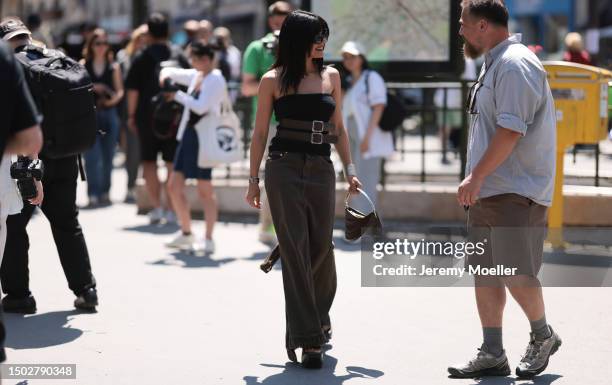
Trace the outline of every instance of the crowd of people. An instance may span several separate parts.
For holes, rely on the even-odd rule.
[[[382,160],[393,153],[392,133],[380,127],[390,99],[382,76],[368,66],[367,53],[358,41],[347,41],[340,50],[348,81],[344,82],[338,69],[324,64],[323,55],[330,33],[326,20],[312,13],[293,9],[290,4],[279,0],[268,9],[269,34],[249,45],[241,62],[239,53],[231,44],[230,30],[203,21],[184,24],[189,40],[182,48],[169,43],[169,20],[162,13],[152,13],[145,24],[135,30],[128,45],[116,55],[110,48],[107,32],[97,27],[88,32],[80,61],[91,79],[97,131],[84,155],[90,208],[110,204],[113,158],[122,136],[128,172],[127,200],[132,200],[135,180],[140,167],[152,209],[149,215],[151,225],[179,221],[180,231],[166,246],[215,253],[213,231],[218,212],[211,167],[202,167],[198,124],[205,116],[218,115],[233,97],[227,86],[241,76],[243,96],[254,97],[254,128],[251,136],[249,179],[245,199],[250,206],[261,210],[260,240],[278,245],[282,267],[286,315],[286,347],[289,359],[298,361],[294,349],[302,348],[301,364],[308,369],[323,367],[323,346],[333,335],[329,312],[336,293],[336,274],[332,236],[335,214],[336,173],[330,155],[334,144],[356,210],[366,212],[375,204]],[[532,330],[527,350],[515,372],[522,377],[531,377],[545,369],[550,356],[561,346],[561,339],[546,321],[543,296],[537,277],[541,264],[544,237],[541,232],[552,197],[554,179],[555,121],[553,100],[541,62],[508,28],[508,10],[499,0],[463,0],[461,24],[465,55],[474,58],[485,55],[485,64],[470,95],[469,113],[474,117],[470,133],[468,175],[458,188],[457,203],[469,210],[469,229],[521,226],[534,231],[500,239],[486,233],[492,244],[482,260],[468,260],[468,264],[491,265],[494,257],[512,266],[510,253],[502,250],[508,242],[521,246],[520,255],[526,268],[519,277],[476,277],[476,297],[485,340],[475,359],[448,368],[451,377],[507,376],[510,371],[501,336],[506,287],[525,312]],[[1,138],[7,154],[27,155],[31,165],[40,158],[45,165],[44,177],[33,179],[35,193],[22,205],[19,198],[1,202],[0,213],[8,224],[1,223],[0,242],[9,233],[0,275],[5,296],[2,301],[5,312],[36,313],[36,303],[28,288],[28,236],[26,227],[37,205],[49,220],[62,265],[78,309],[94,310],[98,304],[97,290],[76,205],[76,186],[81,164],[81,154],[65,152],[53,155],[42,145],[40,119],[35,88],[28,90],[16,56],[28,71],[27,61],[55,54],[36,45],[28,28],[17,18],[2,20],[0,37],[11,45],[0,45],[0,75],[13,92],[2,97],[11,125]],[[207,222],[202,239],[194,235],[184,187],[187,179],[195,179]],[[261,163],[265,159],[263,178],[267,200],[260,189]],[[166,182],[159,177],[159,157],[165,164]],[[49,122],[41,122],[44,135],[49,134]],[[3,158],[2,175],[6,175],[7,163]],[[59,64],[72,63],[60,55]]]

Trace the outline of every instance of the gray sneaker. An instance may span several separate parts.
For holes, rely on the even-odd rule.
[[[549,325],[551,332],[551,336],[547,339],[540,341],[535,339],[534,333],[530,333],[530,341],[525,354],[523,356],[516,369],[516,376],[523,378],[530,378],[543,372],[546,368],[548,364],[550,356],[554,354],[562,344],[562,340],[559,337]]]
[[[477,378],[487,376],[507,376],[511,373],[505,351],[498,357],[480,348],[476,357],[467,363],[448,367],[448,371],[452,378]]]

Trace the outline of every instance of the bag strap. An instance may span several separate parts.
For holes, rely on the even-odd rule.
[[[357,188],[357,191],[366,198],[366,199],[370,204],[372,207],[372,212],[377,216],[376,212],[376,208],[369,196],[363,190],[359,188]],[[350,195],[352,195],[348,191],[345,200],[345,208],[348,208],[349,206],[348,201],[349,203]]]
[[[368,101],[369,104],[370,102],[370,89],[369,80],[370,70],[366,70],[365,77],[364,82],[365,80],[366,93],[366,97]]]

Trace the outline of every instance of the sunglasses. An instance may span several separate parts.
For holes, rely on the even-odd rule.
[[[466,108],[467,112],[471,115],[476,115],[479,113],[478,112],[476,108],[476,100],[478,92],[483,84],[479,81],[478,81],[472,85],[469,91],[468,97],[466,101]]]
[[[328,38],[328,36],[324,33],[319,33],[314,37],[313,42],[315,44],[320,44],[324,42],[327,42]]]

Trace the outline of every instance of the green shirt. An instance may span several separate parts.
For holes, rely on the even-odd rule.
[[[242,70],[243,74],[253,75],[258,81],[269,70],[274,63],[275,58],[272,52],[265,47],[265,43],[272,42],[275,40],[273,33],[269,33],[261,39],[251,42],[244,53]],[[254,123],[257,106],[257,97],[252,97],[252,120]],[[271,123],[277,123],[273,114]]]

